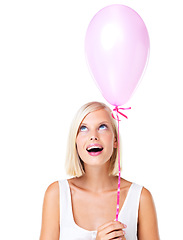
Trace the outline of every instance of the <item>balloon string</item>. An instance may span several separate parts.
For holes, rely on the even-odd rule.
[[[118,221],[119,209],[120,192],[120,185],[121,175],[120,160],[120,144],[119,129],[119,124],[120,120],[119,118],[119,114],[125,117],[125,118],[129,118],[121,112],[120,113],[119,109],[123,110],[127,110],[131,109],[131,107],[127,108],[120,108],[116,107],[112,110],[116,112],[116,116],[115,118],[113,113],[112,112],[112,117],[117,120],[118,124],[118,167],[119,171],[118,182],[117,200],[116,216],[116,221]]]
[[[118,130],[118,168],[119,170],[118,183],[117,199],[117,203],[116,214],[116,221],[118,221],[119,210],[119,206],[120,192],[120,180],[121,176],[120,178],[121,173],[120,164],[120,145],[119,130],[119,120],[120,122],[119,118],[119,114],[117,110],[117,114]]]

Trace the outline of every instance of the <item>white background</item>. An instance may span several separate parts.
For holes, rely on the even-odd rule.
[[[181,1],[156,0],[152,1],[142,0],[123,0],[119,1],[105,0],[91,1],[85,0],[49,1],[45,0],[17,1],[2,0],[0,4],[0,239],[7,240],[11,239],[28,240],[38,239],[40,234],[42,207],[44,193],[49,184],[55,181],[66,178],[64,167],[67,137],[71,120],[78,108],[86,102],[95,100],[106,102],[93,81],[85,61],[84,40],[86,29],[92,17],[102,8],[110,4],[119,3],[129,6],[139,13],[146,24],[150,37],[151,46],[149,63],[142,81],[137,90],[126,106],[133,109],[126,112],[129,118],[121,121],[120,129],[122,138],[123,166],[122,176],[127,179],[143,185],[150,190],[154,198],[158,217],[160,235],[162,240],[182,239],[183,194],[181,193],[183,180],[182,173],[182,162],[183,158],[182,147],[183,122],[182,105],[183,100],[182,89],[183,71],[182,73],[183,43],[182,25],[183,21],[182,6]]]

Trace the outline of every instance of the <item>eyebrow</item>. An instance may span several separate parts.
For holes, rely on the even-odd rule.
[[[107,124],[111,122],[108,121],[104,121],[100,122],[100,124],[105,124],[103,123]]]
[[[109,124],[111,122],[107,121],[101,121],[101,123],[100,121],[98,125],[105,124]],[[84,122],[80,124],[82,126],[83,125],[87,126],[88,124]]]

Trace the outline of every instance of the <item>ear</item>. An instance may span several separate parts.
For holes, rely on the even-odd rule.
[[[118,144],[116,136],[114,139],[114,143],[113,147],[116,148],[118,147]]]

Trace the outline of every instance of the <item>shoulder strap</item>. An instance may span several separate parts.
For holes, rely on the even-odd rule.
[[[60,198],[60,225],[63,223],[61,222],[65,220],[64,219],[67,215],[67,214],[69,207],[69,199],[67,185],[67,179],[63,179],[59,181]]]
[[[133,183],[129,192],[128,197],[122,212],[121,211],[120,220],[121,221],[127,225],[126,234],[127,239],[137,240],[136,239],[137,233],[137,229],[138,213],[140,197],[143,186]]]
[[[133,202],[134,209],[135,213],[135,218],[137,222],[138,219],[138,213],[139,207],[140,197],[143,186],[139,185],[134,183],[133,185],[133,189],[131,195],[130,201]]]

